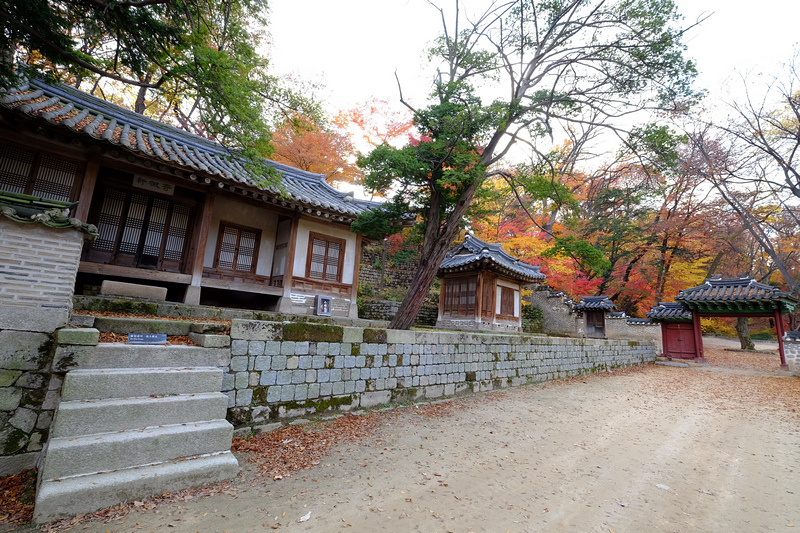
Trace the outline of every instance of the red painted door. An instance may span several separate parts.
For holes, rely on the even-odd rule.
[[[665,325],[665,330],[664,347],[666,356],[676,358],[696,358],[696,352],[693,325],[684,323],[670,323]]]

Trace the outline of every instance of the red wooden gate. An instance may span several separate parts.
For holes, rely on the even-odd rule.
[[[663,329],[665,356],[676,358],[688,359],[697,357],[693,324],[689,323],[662,323]]]

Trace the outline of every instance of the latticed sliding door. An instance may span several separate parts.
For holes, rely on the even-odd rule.
[[[87,259],[93,262],[111,263],[117,265],[174,272],[181,272],[184,264],[192,216],[192,208],[188,205],[165,199],[152,197],[139,193],[109,188],[105,190],[96,217],[99,234],[90,247]]]

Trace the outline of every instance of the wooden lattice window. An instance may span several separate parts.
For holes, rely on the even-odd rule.
[[[516,317],[515,293],[518,292],[513,289],[508,287],[500,287],[501,291],[500,292],[500,315],[510,317]]]
[[[474,317],[476,309],[477,289],[477,277],[462,277],[460,278],[448,278],[444,280],[444,296],[443,313],[448,316],[455,316]]]
[[[256,269],[259,244],[261,237],[261,231],[257,229],[221,222],[219,231],[214,266],[216,268],[255,273]]]
[[[82,167],[79,163],[47,154],[39,153],[7,145],[0,145],[0,189],[9,192],[27,194],[43,198],[60,201],[71,201]]]
[[[306,277],[310,279],[316,279],[326,281],[341,282],[345,247],[346,240],[335,238],[311,232],[309,238],[309,242],[306,272]]]

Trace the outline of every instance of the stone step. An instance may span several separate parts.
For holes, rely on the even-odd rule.
[[[188,335],[192,321],[166,320],[155,318],[136,318],[118,317],[96,316],[93,326],[101,332],[111,332],[119,334],[140,333],[165,334],[169,336],[184,335]]]
[[[167,393],[175,394],[219,392],[222,379],[222,369],[215,367],[163,367],[161,368],[125,368],[79,369],[68,372],[65,377],[62,389],[62,401],[119,398],[158,395]]]
[[[153,464],[192,456],[229,450],[233,433],[233,426],[225,420],[214,420],[203,422],[180,424],[72,437],[51,438],[39,479],[47,481],[64,477],[116,470],[133,466]]]
[[[220,392],[207,392],[205,393],[172,395],[168,396],[66,401],[61,402],[51,429],[51,437],[71,437],[157,426],[161,426],[221,419],[225,419],[228,402],[228,397]]]
[[[37,492],[34,519],[38,524],[117,505],[121,502],[140,500],[146,497],[230,479],[237,475],[239,467],[236,459],[230,451],[196,457],[97,474],[80,476],[62,479],[58,482],[44,481]]]
[[[120,343],[102,343],[96,346],[58,346],[52,369],[60,372],[76,369],[182,367],[224,367],[230,363],[230,348],[206,348],[193,346],[175,345],[162,346],[154,345],[132,345]]]

